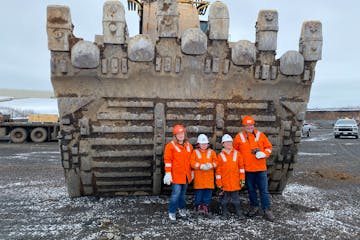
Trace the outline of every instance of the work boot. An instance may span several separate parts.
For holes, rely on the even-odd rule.
[[[179,209],[179,214],[181,218],[186,218],[187,217],[186,210],[184,209]]]
[[[271,210],[269,209],[265,209],[264,212],[264,218],[269,221],[273,222],[275,219],[275,218]]]
[[[221,204],[222,212],[221,218],[223,219],[227,219],[229,216],[230,215],[227,208],[227,204]]]
[[[236,215],[239,220],[245,220],[245,217],[242,212],[240,208],[240,203],[236,203],[238,204],[234,204],[236,212]]]
[[[196,208],[197,215],[198,214],[200,214],[202,209],[202,205],[198,205]]]
[[[204,217],[207,217],[208,215],[208,206],[206,205],[202,205],[202,208]]]
[[[253,217],[257,215],[258,215],[259,211],[259,208],[255,206],[250,206],[250,210],[247,212],[247,216],[249,217]]]
[[[169,219],[171,223],[176,223],[176,214],[174,213],[169,213]]]

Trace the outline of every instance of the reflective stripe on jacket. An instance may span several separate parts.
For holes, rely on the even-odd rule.
[[[234,148],[228,155],[224,150],[218,155],[218,159],[216,171],[216,186],[221,187],[225,191],[236,191],[241,189],[240,180],[245,180],[245,173],[243,161],[241,154],[237,151]]]
[[[171,172],[172,176],[172,183],[179,184],[183,184],[190,183],[192,180],[191,174],[190,159],[193,148],[190,143],[186,142],[182,145],[174,141],[170,141],[165,147],[164,156],[165,172]]]
[[[190,163],[193,170],[194,168],[194,189],[214,189],[214,168],[216,168],[217,159],[216,154],[213,150],[209,149],[205,151],[202,151],[198,149],[197,149],[192,152]],[[200,170],[200,165],[202,164],[206,164],[209,163],[212,165],[212,168],[208,170],[204,171],[205,170]]]
[[[267,170],[266,163],[266,159],[270,156],[272,149],[272,145],[264,133],[259,131],[255,130],[252,134],[247,134],[244,130],[236,135],[233,143],[233,147],[241,153],[244,160],[245,171],[252,172],[263,171]],[[266,158],[256,159],[255,154],[251,151],[254,149],[258,149],[266,154]]]

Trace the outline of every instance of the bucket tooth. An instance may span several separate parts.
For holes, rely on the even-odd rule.
[[[71,19],[70,8],[66,6],[54,5],[49,5],[47,8],[47,25],[48,45],[48,49],[52,51],[70,51],[70,45],[69,41],[72,35],[72,24]]]
[[[103,42],[110,44],[125,44],[127,36],[127,27],[125,17],[125,10],[123,4],[119,1],[106,1],[103,6]]]

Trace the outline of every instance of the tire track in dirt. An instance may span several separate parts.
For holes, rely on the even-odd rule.
[[[355,152],[355,150],[348,146],[352,146],[350,145],[345,145],[347,144],[343,142],[339,142],[342,140],[336,142],[336,145],[339,149],[343,150],[343,153],[347,154],[351,157],[355,159],[359,159],[360,155],[359,150],[359,152]],[[346,157],[345,155],[344,157]]]

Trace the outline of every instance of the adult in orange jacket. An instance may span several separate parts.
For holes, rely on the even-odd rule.
[[[172,192],[170,197],[169,208],[169,218],[171,222],[176,222],[176,212],[179,208],[179,215],[184,218],[186,217],[185,202],[185,195],[188,183],[192,181],[190,161],[190,157],[193,149],[192,145],[187,141],[186,136],[185,130],[184,126],[180,125],[175,125],[173,129],[173,140],[165,146],[164,157],[165,169],[164,184],[168,185],[172,185]]]
[[[216,171],[216,184],[220,189],[224,191],[223,196],[221,200],[222,213],[223,217],[227,217],[229,214],[227,205],[231,198],[233,203],[236,211],[236,215],[241,219],[245,218],[241,211],[240,207],[239,190],[244,186],[245,182],[245,173],[243,161],[241,154],[233,148],[233,140],[231,136],[226,133],[222,138],[222,143],[223,147],[222,152],[218,154],[218,159]]]
[[[259,213],[259,204],[257,190],[258,188],[260,193],[261,207],[264,212],[264,217],[268,220],[273,221],[274,217],[270,207],[270,195],[268,189],[267,169],[266,160],[270,155],[272,151],[272,146],[265,134],[255,129],[255,121],[253,117],[249,116],[244,116],[242,123],[245,130],[237,134],[234,141],[234,148],[241,152],[244,159],[247,186],[249,195],[250,206],[251,208],[247,215],[251,217]]]
[[[209,148],[209,142],[208,137],[204,134],[200,134],[197,139],[197,149],[193,151],[190,162],[191,166],[194,171],[194,178],[195,200],[194,204],[197,212],[207,215],[208,211],[208,206],[211,200],[212,192],[214,188],[214,169],[216,166],[217,159],[216,154],[213,150]]]

